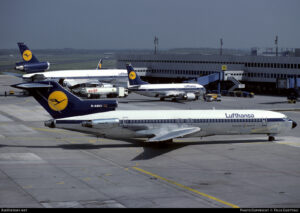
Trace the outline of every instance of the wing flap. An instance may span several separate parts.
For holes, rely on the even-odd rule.
[[[164,141],[180,137],[184,137],[184,136],[198,132],[202,129],[198,127],[191,127],[189,128],[185,128],[175,129],[171,131],[160,132],[156,134],[154,133],[156,135],[148,140],[150,142],[155,142]]]

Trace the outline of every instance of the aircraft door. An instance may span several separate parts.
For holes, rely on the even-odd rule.
[[[176,123],[180,126],[186,125],[190,125],[192,123],[192,119],[188,118],[190,119],[177,119],[177,122]]]
[[[262,126],[267,126],[267,118],[263,118],[262,121]]]
[[[123,128],[128,128],[128,117],[123,117],[122,121],[123,119],[123,122],[122,124]]]
[[[176,122],[178,126],[182,126],[184,123],[184,119],[177,119]]]

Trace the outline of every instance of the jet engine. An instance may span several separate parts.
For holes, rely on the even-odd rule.
[[[33,63],[29,63],[19,62],[21,63],[16,63],[16,65],[15,69],[17,70],[24,71],[28,73],[41,72],[49,69],[50,67],[50,63],[48,62],[41,62]]]
[[[184,95],[184,99],[187,100],[196,100],[196,95],[193,93],[186,93],[188,94]]]
[[[44,125],[50,128],[55,128],[56,126],[56,121],[53,119],[47,121],[46,122],[45,120]]]
[[[106,128],[110,128],[115,127],[119,125],[119,119],[115,119],[114,118],[110,119],[98,119],[86,121],[83,121],[82,124],[83,127],[96,128],[102,129]]]

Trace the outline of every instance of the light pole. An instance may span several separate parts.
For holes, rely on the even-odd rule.
[[[276,56],[278,56],[278,38],[277,34],[275,39],[276,51]]]
[[[155,45],[154,54],[158,53],[157,52],[158,40],[158,39],[159,38],[155,36],[154,41],[154,47]]]
[[[222,49],[223,43],[223,39],[221,37],[220,42],[220,55],[222,55]]]

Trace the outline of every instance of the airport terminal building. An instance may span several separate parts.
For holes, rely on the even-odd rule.
[[[212,55],[190,54],[147,54],[142,55],[134,54],[119,54],[117,57],[117,67],[124,69],[126,63],[131,63],[135,68],[141,68],[136,70],[147,80],[153,83],[160,82],[181,82],[192,79],[197,79],[197,78],[215,73],[221,73],[225,71],[232,71],[232,75],[239,75],[239,79],[245,86],[245,90],[249,91],[253,91],[257,93],[280,94],[291,88],[299,87],[300,79],[300,57],[292,56],[273,56],[249,55],[245,56],[227,55]],[[222,90],[229,82],[224,81],[222,84]]]

